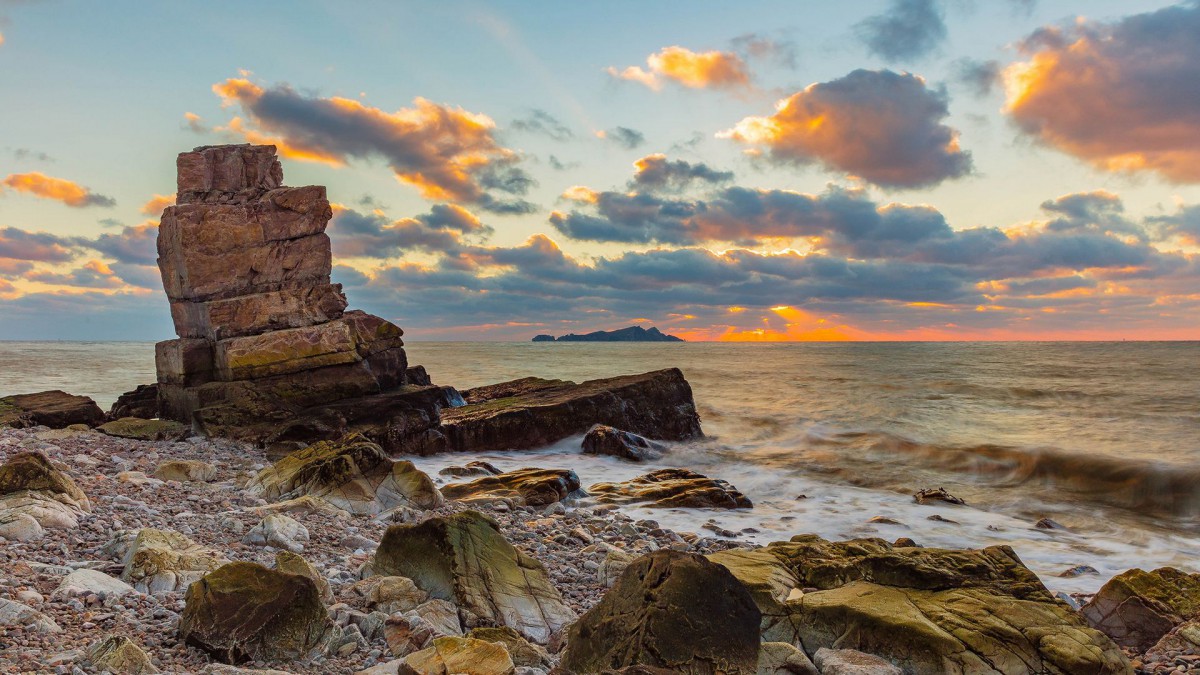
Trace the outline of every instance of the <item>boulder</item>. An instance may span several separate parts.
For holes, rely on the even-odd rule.
[[[747,550],[743,549],[733,549],[707,555],[708,559],[727,568],[745,586],[761,613],[760,633],[764,642],[780,642],[793,643],[797,641],[797,628],[794,624],[786,603],[800,585],[796,576],[788,567],[785,561],[768,549]]]
[[[401,661],[397,672],[402,675],[447,675],[456,674],[479,675],[511,675],[514,671],[514,663],[502,644],[464,637],[441,637],[434,639],[429,647],[409,655]]]
[[[622,551],[618,549],[614,549],[607,552],[604,559],[600,562],[597,568],[597,580],[600,585],[606,588],[611,588],[628,565],[636,559],[634,555]]]
[[[158,387],[157,383],[138,385],[134,390],[121,394],[111,407],[106,416],[107,420],[112,421],[127,417],[132,417],[146,419],[153,419],[158,417]]]
[[[634,560],[603,598],[570,627],[560,666],[571,673],[591,673],[637,665],[701,674],[755,674],[758,662],[760,613],[749,593],[727,569],[700,556],[663,549]]]
[[[113,549],[121,556],[124,567],[121,578],[143,593],[157,594],[187,589],[193,582],[228,562],[222,553],[195,543],[185,536],[175,531],[145,528],[140,530],[123,544],[114,544]]]
[[[94,594],[101,597],[119,597],[135,592],[134,588],[125,582],[110,576],[98,570],[86,569],[76,569],[62,579],[52,597],[58,599],[90,595]]]
[[[442,411],[442,431],[451,450],[472,452],[540,447],[568,437],[586,433],[594,424],[604,424],[656,439],[685,440],[702,436],[690,386],[677,368],[641,374],[588,381],[578,384],[566,381],[529,378],[474,389],[462,392],[467,405]]]
[[[529,642],[522,637],[514,629],[507,627],[479,627],[471,630],[467,633],[466,637],[493,643],[499,643],[503,645],[511,658],[514,666],[519,667],[540,668],[549,670],[552,665],[550,658],[545,649],[538,645]]]
[[[124,635],[111,635],[89,646],[87,650],[87,658],[92,667],[101,672],[108,672],[117,675],[141,675],[161,672],[153,664],[144,650],[134,641]]]
[[[1146,651],[1144,660],[1148,661],[1152,659],[1170,662],[1172,654],[1187,654],[1200,655],[1200,619],[1192,619],[1177,626],[1164,636],[1152,647]]]
[[[822,675],[903,675],[903,671],[884,659],[851,649],[836,649],[820,648],[815,655],[815,661]]]
[[[42,425],[56,430],[79,423],[93,428],[104,422],[104,413],[90,397],[71,395],[59,390],[52,390],[43,392],[0,397],[0,427],[11,427],[24,428]]]
[[[965,501],[951,494],[943,488],[938,488],[922,489],[913,495],[915,502],[919,504],[940,504],[965,505]]]
[[[303,552],[304,545],[309,539],[309,531],[297,521],[283,514],[271,514],[266,517],[243,537],[242,542],[249,545],[258,546],[269,546],[297,553]]]
[[[601,424],[597,424],[587,431],[582,443],[583,454],[606,455],[634,462],[641,462],[660,458],[665,450],[665,446],[632,433]]]
[[[359,435],[350,435],[336,441],[323,441],[291,454],[259,473],[247,488],[249,493],[271,501],[296,498],[305,495],[320,497],[334,506],[356,514],[373,515],[400,506],[428,509],[442,504],[442,497],[430,478],[408,461],[392,461],[380,446]]]
[[[42,633],[60,633],[63,629],[57,625],[55,621],[48,616],[37,610],[24,604],[0,597],[0,627],[22,626],[27,631]]]
[[[100,425],[97,430],[108,435],[116,437],[147,441],[180,440],[188,437],[191,433],[191,428],[173,420],[145,419],[133,417],[126,417]]]
[[[763,642],[760,647],[756,675],[821,675],[812,662],[803,651],[788,643],[776,642]],[[898,670],[895,675],[900,675]]]
[[[764,613],[783,613],[771,628],[773,640],[801,644],[811,656],[820,648],[853,649],[880,656],[907,672],[1096,673],[1128,673],[1130,665],[1117,646],[1053,596],[1008,546],[997,546],[976,550],[895,547],[881,539],[860,539],[831,543],[813,535],[800,535],[787,542],[777,542],[755,552],[752,560],[732,560],[728,554],[714,554],[715,561],[731,561],[727,569],[744,581]],[[794,582],[795,586],[781,602],[782,588]],[[774,566],[766,555],[777,557],[780,567]]]
[[[687,469],[660,469],[627,481],[594,484],[587,490],[600,501],[607,503],[638,503],[646,507],[661,508],[752,508],[751,501],[727,482],[711,478]]]
[[[457,607],[451,602],[441,599],[435,598],[422,603],[405,614],[420,618],[432,627],[436,635],[455,636],[461,636],[464,632]]]
[[[1113,639],[1117,644],[1142,652],[1154,645],[1157,641],[1186,619],[1200,618],[1200,574],[1188,574],[1174,568],[1166,567],[1147,572],[1135,567],[1109,580],[1081,610],[1088,623]]]
[[[58,469],[40,452],[24,452],[11,456],[0,468],[0,496],[21,492],[36,492],[84,511],[89,511],[91,507],[89,500],[83,492],[66,473]]]
[[[380,611],[389,614],[408,612],[427,601],[429,597],[427,593],[416,586],[411,579],[401,576],[375,576],[355,583],[352,587],[353,592],[365,599],[366,609]]]
[[[461,466],[452,465],[439,470],[438,475],[443,476],[461,478],[483,476],[493,476],[502,473],[502,471],[489,462],[476,460]]]
[[[188,588],[179,624],[179,636],[188,644],[203,650],[221,662],[238,663],[249,661],[283,661],[305,658],[323,652],[336,636],[336,626],[328,616],[316,583],[306,576],[268,568],[254,563],[240,561],[226,564],[209,573]]]
[[[315,515],[338,519],[350,519],[350,513],[331,504],[325,499],[308,495],[303,495],[299,497],[260,506],[248,507],[247,511],[263,516],[275,513],[289,513]]]
[[[170,460],[159,463],[154,472],[154,477],[163,481],[171,480],[182,482],[210,482],[216,479],[217,470],[213,465],[199,460]]]
[[[517,505],[544,506],[561,501],[580,489],[580,480],[574,471],[565,469],[547,469],[526,468],[490,476],[485,476],[466,483],[454,483],[443,486],[440,490],[445,498],[458,501],[479,502],[507,500]]]
[[[333,602],[334,596],[332,589],[327,579],[322,575],[306,560],[299,555],[290,551],[278,551],[275,556],[275,570],[292,574],[297,574],[310,578],[318,587],[322,602],[329,604]]]
[[[26,542],[40,540],[44,535],[44,529],[35,517],[28,513],[4,507],[5,501],[0,497],[0,538],[11,541]]]
[[[0,522],[9,523],[13,535],[35,536],[37,531],[28,523],[31,518],[42,530],[49,528],[70,529],[78,527],[78,518],[82,515],[83,510],[69,503],[64,495],[58,494],[52,496],[42,492],[26,490],[0,495]]]
[[[513,547],[504,537],[495,523],[476,511],[466,511],[454,515],[432,518],[416,525],[393,525],[388,528],[370,564],[376,574],[408,577],[432,598],[448,601],[456,605],[463,626],[467,628],[496,625],[511,627],[527,638],[540,643],[546,643],[551,635],[575,619],[575,613],[566,605],[541,564]]]
[[[407,612],[403,614],[393,614],[386,620],[383,632],[390,653],[394,656],[404,656],[424,648],[436,637],[442,637],[431,623],[411,612]]]

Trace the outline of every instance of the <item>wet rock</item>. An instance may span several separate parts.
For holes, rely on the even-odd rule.
[[[161,672],[153,664],[144,650],[136,643],[125,636],[109,636],[90,646],[87,651],[87,658],[93,668],[101,672],[108,672],[118,675],[141,675]]]
[[[1100,573],[1095,568],[1088,565],[1078,565],[1067,569],[1057,575],[1062,578],[1072,578],[1087,575],[1097,575]]]
[[[751,501],[730,484],[722,480],[710,478],[687,469],[660,469],[624,482],[600,483],[593,485],[587,490],[601,502],[612,503],[640,503],[647,507],[664,508],[752,508]]]
[[[290,551],[278,551],[275,556],[275,569],[282,572],[304,576],[314,581],[318,588],[322,602],[328,604],[333,602],[334,596],[329,581],[314,568],[309,562],[299,555]]]
[[[175,421],[156,419],[144,419],[132,417],[126,417],[97,426],[97,430],[108,435],[123,438],[149,441],[170,440],[180,440],[188,437],[191,433],[191,428]]]
[[[338,508],[357,514],[374,515],[398,506],[432,508],[442,504],[442,497],[430,478],[408,461],[393,461],[385,454],[380,446],[359,435],[350,435],[336,441],[323,441],[289,455],[261,472],[247,488],[248,493],[273,501],[309,495],[321,498]]]
[[[607,455],[634,462],[640,462],[660,458],[666,447],[635,434],[602,424],[597,424],[587,431],[582,443],[583,454]]]
[[[566,381],[529,378],[463,391],[467,405],[442,411],[442,432],[447,440],[449,449],[461,451],[482,451],[541,447],[570,436],[586,433],[594,424],[604,424],[656,439],[685,440],[702,436],[690,386],[677,368],[636,375],[594,380],[578,384]]]
[[[235,664],[251,660],[282,661],[304,658],[321,653],[335,637],[336,627],[328,616],[317,586],[309,577],[267,568],[251,562],[232,562],[206,575],[188,588],[179,624],[179,636],[189,644],[205,651],[218,660]]]
[[[197,544],[184,535],[174,531],[145,528],[140,530],[130,539],[126,537],[124,545],[120,540],[113,542],[112,550],[122,559],[124,566],[121,578],[143,593],[158,594],[186,589],[190,584],[227,562],[225,556],[216,550]]]
[[[31,394],[12,395],[0,398],[0,427],[11,427],[24,428],[42,425],[56,430],[79,423],[93,428],[104,422],[104,413],[90,397],[69,395],[59,389]]]
[[[756,673],[758,661],[760,613],[746,588],[724,567],[693,554],[660,549],[633,562],[598,603],[569,628],[560,666],[568,671],[586,673],[637,665],[694,673]]]
[[[305,544],[309,539],[309,531],[297,521],[285,515],[279,514],[272,514],[267,516],[257,525],[250,530],[242,539],[243,543],[255,546],[270,546],[298,553],[302,552]]]
[[[210,482],[216,479],[216,468],[211,464],[198,460],[169,460],[159,464],[153,474],[155,478],[166,481],[171,480],[182,482]]]
[[[50,617],[35,609],[24,604],[0,597],[0,625],[5,627],[20,626],[29,631],[41,633],[60,633],[63,629]]]
[[[515,671],[512,660],[502,644],[469,638],[457,637],[441,637],[433,640],[429,647],[409,655],[402,660],[397,671],[400,675],[447,675],[461,673],[468,673],[472,675],[510,675]]]
[[[903,671],[888,661],[873,655],[850,649],[836,649],[822,648],[816,651],[814,659],[822,675],[903,675]]]
[[[914,494],[914,501],[919,504],[928,504],[941,503],[957,505],[965,505],[965,501],[951,494],[942,487],[931,489],[924,489]]]
[[[553,665],[545,649],[524,639],[513,629],[506,627],[481,627],[470,630],[466,637],[484,641],[503,644],[512,660],[514,666],[549,669]]]
[[[441,492],[445,498],[472,503],[508,500],[517,505],[544,506],[563,500],[580,489],[580,480],[574,471],[565,469],[546,469],[526,468],[484,477],[465,483],[454,483],[443,486]]]
[[[1053,530],[1066,530],[1067,528],[1059,523],[1049,518],[1041,518],[1034,525],[1036,529]]]
[[[449,466],[442,469],[437,473],[442,476],[461,478],[480,476],[494,476],[503,472],[493,465],[487,462],[478,460],[469,462],[463,466]]]
[[[1109,580],[1081,610],[1088,623],[1106,634],[1118,644],[1140,651],[1148,649],[1172,629],[1186,619],[1200,615],[1200,574],[1188,574],[1174,568],[1166,567],[1147,572],[1139,569],[1129,570]]]
[[[575,619],[575,614],[563,601],[557,589],[551,584],[543,566],[508,543],[495,523],[474,510],[449,516],[432,518],[416,525],[393,525],[388,528],[372,560],[372,566],[376,574],[406,576],[433,598],[449,601],[457,606],[464,627],[471,628],[483,625],[510,626],[534,642],[545,643],[551,635]]]
[[[803,651],[788,643],[776,642],[763,642],[760,647],[757,669],[757,675],[820,675],[816,668]]]

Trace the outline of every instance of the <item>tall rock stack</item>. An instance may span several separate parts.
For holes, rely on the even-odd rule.
[[[178,338],[155,345],[161,415],[186,422],[234,421],[237,416],[263,423],[308,406],[388,390],[404,384],[407,363],[399,326],[361,311],[347,311],[340,285],[329,282],[332,262],[330,239],[324,231],[332,215],[324,186],[285,187],[275,146],[228,145],[203,147],[178,155],[178,201],[162,213],[158,239],[158,261]]]

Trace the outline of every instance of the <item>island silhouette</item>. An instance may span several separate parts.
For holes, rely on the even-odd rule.
[[[574,333],[556,337],[546,334],[540,334],[532,338],[532,342],[684,342],[685,340],[679,337],[663,333],[655,326],[648,329],[638,326],[631,326],[626,328],[610,331],[597,331],[580,335]]]

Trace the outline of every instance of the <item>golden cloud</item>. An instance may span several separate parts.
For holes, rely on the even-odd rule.
[[[2,181],[3,185],[16,191],[31,194],[38,197],[58,201],[72,207],[80,208],[91,206],[112,207],[116,202],[110,197],[93,193],[89,189],[69,180],[52,177],[38,172],[31,172],[22,174],[10,174]]]
[[[152,198],[145,203],[140,209],[141,213],[149,215],[160,215],[165,208],[175,204],[176,195],[163,195],[155,194]]]
[[[648,57],[646,70],[636,65],[620,70],[610,66],[607,71],[610,75],[619,79],[638,82],[656,91],[662,88],[664,81],[671,81],[689,88],[737,89],[750,87],[750,75],[745,63],[736,53],[719,51],[695,52],[680,46],[669,46]]]

